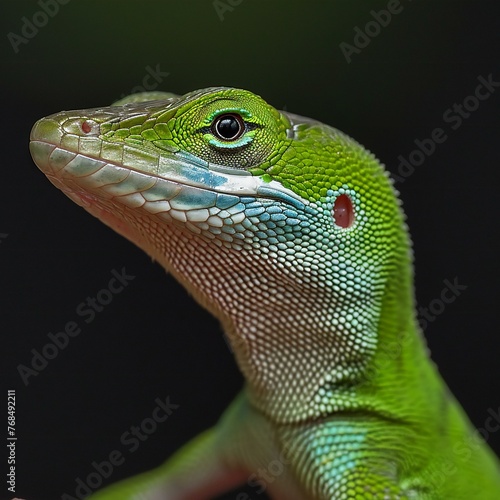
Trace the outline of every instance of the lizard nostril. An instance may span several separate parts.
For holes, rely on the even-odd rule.
[[[334,221],[336,225],[343,228],[347,228],[351,227],[354,221],[354,211],[352,203],[350,197],[345,194],[342,194],[336,198],[333,209],[333,213]]]
[[[83,121],[81,125],[81,128],[84,133],[87,134],[91,132],[92,128],[91,124],[88,123],[88,121]]]

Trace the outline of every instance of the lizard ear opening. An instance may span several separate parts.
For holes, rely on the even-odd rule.
[[[347,228],[351,227],[354,222],[354,211],[352,202],[349,196],[345,194],[340,194],[336,199],[334,203],[332,214],[336,225],[342,228]]]

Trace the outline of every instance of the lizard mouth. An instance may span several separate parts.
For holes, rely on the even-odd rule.
[[[62,113],[39,120],[33,127],[30,138],[30,150],[34,161],[51,182],[77,204],[112,228],[141,246],[136,233],[138,227],[153,224],[167,224],[186,228],[192,233],[204,235],[208,238],[222,238],[225,243],[240,244],[242,240],[224,233],[237,225],[242,225],[247,216],[260,215],[264,210],[261,205],[278,199],[291,209],[290,223],[297,223],[292,214],[304,210],[307,202],[275,181],[267,182],[244,171],[206,164],[192,155],[180,151],[166,152],[162,154],[147,152],[125,144],[112,144],[112,154],[106,153],[108,145],[99,137],[85,137],[64,133],[62,124],[68,113]],[[246,227],[240,227],[239,231],[244,234]],[[116,153],[122,149],[118,159]]]

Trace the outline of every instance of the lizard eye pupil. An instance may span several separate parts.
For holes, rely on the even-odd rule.
[[[212,129],[213,132],[219,139],[227,141],[232,141],[238,139],[245,132],[245,127],[242,119],[239,115],[231,114],[225,114],[220,116],[214,121]]]

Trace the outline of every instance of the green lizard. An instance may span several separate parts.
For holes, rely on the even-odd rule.
[[[110,107],[58,113],[36,122],[31,134],[31,153],[37,165],[59,189],[82,207],[147,252],[173,274],[198,301],[221,321],[247,385],[215,426],[190,442],[162,467],[96,493],[95,500],[212,498],[245,482],[256,487],[258,478],[274,499],[500,499],[500,467],[487,446],[475,438],[472,426],[431,363],[415,316],[411,248],[399,200],[386,171],[370,152],[339,131],[313,120],[277,110],[249,91],[229,88],[210,88],[179,96],[159,93],[134,95]]]

